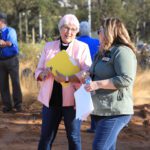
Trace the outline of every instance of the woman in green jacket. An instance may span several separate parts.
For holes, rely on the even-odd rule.
[[[95,93],[92,97],[94,106],[94,110],[92,114],[96,121],[96,130],[95,137],[93,143],[93,150],[116,150],[116,145],[117,137],[120,132],[128,123],[130,121],[133,114],[133,101],[132,96],[133,86],[136,74],[137,62],[135,52],[136,54],[136,50],[133,43],[132,43],[129,35],[127,30],[125,26],[119,19],[115,18],[108,18],[102,21],[102,25],[98,32],[100,42],[101,40],[101,45],[100,50],[96,56],[94,61],[91,67],[90,71],[93,81],[89,84],[85,85],[85,89],[88,91],[95,91]]]

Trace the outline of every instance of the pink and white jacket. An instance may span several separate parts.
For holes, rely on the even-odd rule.
[[[75,59],[81,71],[75,75],[77,76],[79,80],[81,80],[81,76],[83,71],[89,70],[89,66],[90,67],[92,62],[88,45],[82,42],[75,39],[74,39],[69,45],[66,51],[70,56]],[[35,78],[37,79],[39,75],[46,67],[46,62],[55,56],[60,50],[60,40],[56,40],[58,41],[47,42],[45,46],[38,64],[37,68],[35,72]],[[49,107],[49,103],[52,92],[53,86],[54,77],[50,76],[45,80],[40,82],[41,87],[39,92],[38,99],[42,104],[48,107]],[[75,87],[79,87],[81,85],[75,86],[78,84],[72,83],[68,85],[70,86],[65,87],[64,86],[62,90],[63,100],[63,106],[74,106],[75,104],[74,97],[74,93],[76,89]]]

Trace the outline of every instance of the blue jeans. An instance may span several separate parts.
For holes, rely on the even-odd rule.
[[[42,122],[41,135],[38,147],[38,150],[51,150],[52,145],[54,140],[56,136],[60,121],[61,121],[62,117],[64,117],[64,121],[67,137],[69,146],[68,147],[69,150],[81,150],[81,138],[80,133],[81,121],[75,119],[75,109],[72,107],[54,107],[50,106],[50,108],[43,106],[42,115]]]
[[[91,129],[94,130],[96,129],[96,123],[94,118],[91,114]]]
[[[122,116],[118,116],[102,117],[97,117],[96,120],[96,130],[94,139],[93,144],[93,150],[114,150],[116,149],[116,145],[117,137],[122,129],[127,125],[131,118],[131,115],[120,115]]]

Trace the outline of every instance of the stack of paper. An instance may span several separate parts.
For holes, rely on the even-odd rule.
[[[76,108],[76,119],[83,120],[87,120],[87,118],[89,115],[94,109],[94,108],[90,92],[88,92],[84,89],[84,85],[82,85],[74,94],[75,98]]]

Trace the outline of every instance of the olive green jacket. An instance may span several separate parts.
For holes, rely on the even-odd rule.
[[[99,57],[97,56],[91,67],[90,71],[94,74],[94,78],[92,79],[96,80],[111,79],[114,85],[117,89],[117,90],[100,89],[95,92],[96,94],[92,96],[92,98],[94,106],[94,110],[92,114],[100,116],[124,115],[129,114],[133,114],[133,93],[132,95],[133,90],[133,86],[136,74],[137,64],[136,56],[132,50],[129,47],[125,46],[116,46],[111,49],[110,54],[104,57],[100,56]]]

